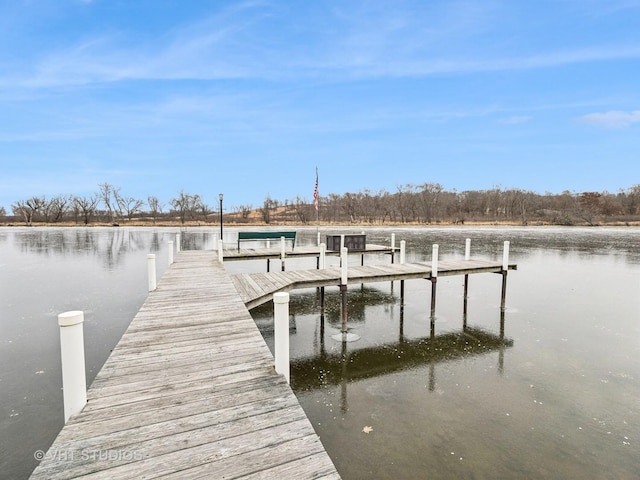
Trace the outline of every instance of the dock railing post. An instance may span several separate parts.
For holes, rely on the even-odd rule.
[[[509,259],[509,248],[510,244],[509,240],[504,242],[503,251],[502,276],[501,302],[501,311],[504,312],[506,307],[506,290],[507,278]]]
[[[348,266],[348,249],[345,247],[341,247],[341,281],[340,285],[341,297],[341,310],[342,326],[341,331],[344,336],[347,332],[347,298]]]
[[[466,327],[467,312],[468,300],[468,295],[469,275],[465,273],[464,278],[463,306],[463,329],[467,328]],[[467,238],[465,242],[465,261],[470,260],[471,244],[471,239]]]
[[[436,289],[438,270],[438,260],[439,244],[433,244],[432,251],[432,263],[431,280],[432,284],[431,299],[431,319],[433,324],[435,318],[436,296]]]
[[[150,292],[156,290],[157,285],[156,282],[156,258],[155,254],[147,254],[148,278],[148,291]]]
[[[180,252],[181,250],[181,235],[179,231],[177,234],[176,232],[176,252]]]
[[[285,272],[285,237],[281,235],[280,239],[281,259],[281,270]]]
[[[221,264],[224,263],[224,255],[223,246],[222,242],[219,242],[218,245],[218,260]]]
[[[390,244],[391,250],[391,261],[392,265],[394,263],[395,251],[395,233],[391,233],[391,240]]]
[[[276,373],[283,375],[288,383],[290,383],[289,341],[289,293],[285,292],[278,292],[273,295],[274,311],[274,351],[275,367]]]
[[[318,268],[324,270],[326,267],[326,243],[319,243],[320,250]],[[320,300],[321,316],[323,317],[325,313],[325,287],[321,285],[320,290]]]
[[[405,264],[406,256],[406,243],[403,239],[400,243],[400,264]],[[405,285],[404,280],[400,280],[400,300],[401,298],[400,306],[402,310],[405,304],[404,300],[405,288],[404,290]]]
[[[64,419],[65,425],[69,418],[80,413],[87,401],[83,329],[84,315],[83,311],[69,311],[58,315],[58,322],[60,329],[61,354],[63,389]]]
[[[168,241],[168,264],[169,266],[173,264],[174,262],[174,242],[172,241]]]

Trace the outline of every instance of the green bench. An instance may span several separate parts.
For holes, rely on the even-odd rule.
[[[268,240],[281,240],[279,239],[284,236],[285,240],[292,240],[292,251],[295,246],[296,231],[291,231],[279,232],[275,231],[273,232],[238,232],[238,252],[240,249],[240,243],[243,241]]]

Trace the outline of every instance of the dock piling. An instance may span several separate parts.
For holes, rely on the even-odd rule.
[[[279,292],[274,294],[273,298],[274,308],[274,351],[275,369],[278,374],[282,374],[288,383],[290,383],[289,341],[289,293],[285,292]]]
[[[174,242],[172,241],[168,241],[168,264],[169,266],[173,264],[174,260]]]
[[[400,243],[400,264],[405,264],[406,256],[406,243],[403,239]],[[405,302],[404,303],[405,294],[405,285],[404,280],[400,280],[400,305],[403,309]]]
[[[147,254],[148,278],[148,291],[150,292],[156,290],[157,285],[156,274],[156,258],[155,254]]]
[[[432,284],[431,295],[431,312],[430,314],[433,322],[435,318],[436,296],[436,289],[438,270],[438,258],[439,244],[433,244],[432,251],[432,261],[431,280]]]
[[[84,315],[83,311],[68,311],[58,315],[58,322],[60,329],[61,355],[63,387],[64,419],[65,425],[70,417],[80,413],[87,401],[83,329]]]
[[[509,248],[510,244],[509,240],[504,242],[503,251],[502,276],[501,302],[501,311],[504,312],[506,307],[506,289],[508,268],[509,256]]]

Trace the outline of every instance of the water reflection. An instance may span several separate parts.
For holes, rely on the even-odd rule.
[[[359,348],[352,348],[355,344],[342,341],[339,354],[335,350],[327,351],[325,341],[321,343],[320,355],[308,358],[299,358],[291,363],[292,388],[302,391],[326,387],[331,384],[335,385],[388,374],[427,365],[434,365],[464,357],[498,351],[504,352],[504,348],[513,347],[514,341],[478,328],[467,328],[462,331],[413,339],[404,339],[395,343]],[[504,370],[504,360],[502,360],[500,369]],[[430,390],[433,390],[434,378]]]
[[[22,255],[38,255],[55,258],[92,257],[99,260],[104,268],[111,270],[121,265],[128,256],[136,252],[158,252],[161,248],[162,241],[166,241],[166,233],[152,232],[122,228],[98,228],[40,229],[33,229],[16,230],[13,235],[13,241]]]

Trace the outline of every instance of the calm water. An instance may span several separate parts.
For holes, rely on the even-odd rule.
[[[407,243],[407,261],[429,261],[433,242],[440,244],[440,258],[463,257],[465,238],[472,238],[472,256],[500,260],[503,240],[511,241],[511,259],[520,269],[508,274],[507,311],[500,315],[500,275],[471,275],[466,328],[462,310],[462,277],[440,277],[434,328],[429,317],[431,283],[423,280],[405,281],[405,306],[401,309],[399,281],[349,287],[349,329],[362,338],[346,345],[331,338],[340,328],[338,289],[327,288],[327,312],[322,318],[315,289],[292,293],[291,322],[292,387],[344,479],[377,478],[459,478],[482,479],[509,478],[640,478],[640,232],[636,229],[512,228],[366,229],[368,242],[388,244],[391,231]],[[90,382],[147,295],[146,253],[157,253],[159,276],[166,265],[167,241],[175,238],[175,229],[38,229],[0,228],[0,396],[0,477],[25,479],[36,465],[32,452],[49,447],[63,423],[57,314],[66,310],[84,309],[88,378]],[[184,248],[211,248],[214,229],[183,232]],[[251,311],[268,343],[272,345],[272,304]],[[226,263],[229,271],[265,271],[265,261]],[[314,258],[288,263],[288,268],[315,268]],[[316,229],[299,230],[302,242],[314,242]],[[389,256],[368,257],[366,263],[388,263]],[[233,241],[235,231],[226,228],[226,241]]]

